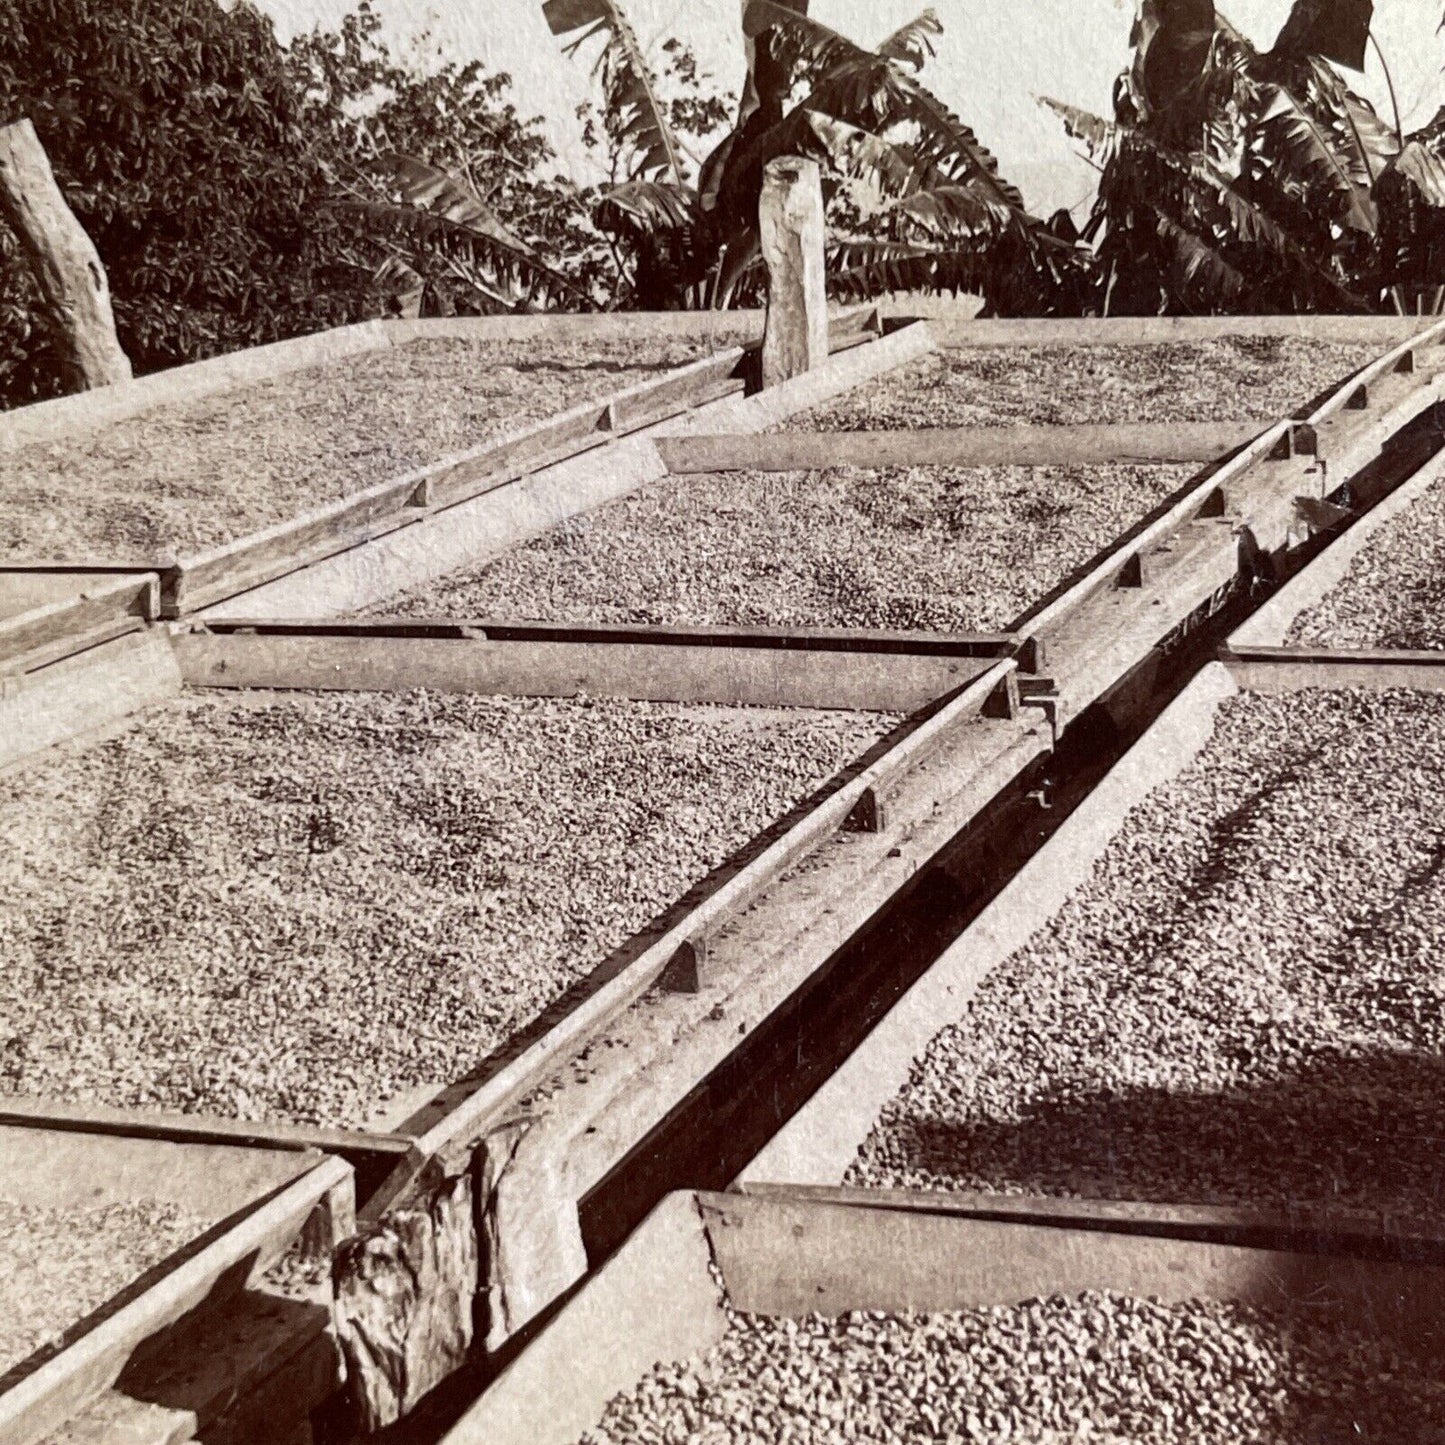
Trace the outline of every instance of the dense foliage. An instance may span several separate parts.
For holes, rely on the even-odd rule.
[[[756,216],[764,168],[775,157],[798,154],[821,162],[832,223],[829,276],[835,294],[855,297],[905,287],[981,290],[997,310],[1049,310],[1070,297],[1078,259],[1070,235],[1037,222],[972,129],[919,80],[943,26],[929,9],[870,51],[809,17],[807,0],[744,0],[742,15],[749,67],[746,90],[734,126],[696,171],[688,166],[654,73],[619,0],[548,0],[543,9],[572,52],[599,38],[598,68],[609,108],[629,144],[630,168],[605,191],[595,213],[597,222],[632,258],[638,304],[661,308],[691,304],[722,306],[758,299],[762,284]]]
[[[1339,68],[1362,70],[1370,37],[1372,0],[1297,0],[1272,47],[1262,52],[1218,14],[1211,0],[1143,0],[1133,39],[1135,58],[1116,86],[1113,120],[1103,120],[1056,101],[1047,101],[1102,168],[1097,200],[1084,234],[1093,247],[1095,291],[1088,309],[1114,312],[1439,310],[1445,291],[1445,128],[1438,122],[1414,134],[1401,134],[1397,115],[1386,121],[1344,81]]]
[[[230,12],[209,0],[11,0],[0,33],[0,124],[30,116],[70,203],[98,247],[110,277],[122,344],[141,370],[345,320],[365,309],[365,287],[332,274],[341,239],[334,224],[312,204],[324,189],[326,158],[306,129],[293,71],[268,22],[243,3]],[[0,393],[13,402],[51,393],[60,385],[59,370],[12,236],[0,233]]]
[[[611,256],[587,218],[587,197],[547,173],[553,158],[537,122],[521,118],[509,100],[509,80],[473,65],[405,63],[389,56],[368,3],[332,34],[314,34],[283,48],[269,22],[243,0],[232,9],[208,0],[11,0],[0,33],[0,125],[27,116],[33,121],[67,199],[94,240],[109,274],[122,345],[142,372],[411,305],[433,311],[506,309],[546,301],[587,307],[610,283]],[[0,401],[16,404],[64,389],[64,373],[14,238],[0,226]]]

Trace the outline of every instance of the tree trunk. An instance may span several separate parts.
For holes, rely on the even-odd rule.
[[[131,379],[132,368],[117,338],[106,275],[94,245],[65,201],[30,119],[0,127],[0,217],[13,229],[30,266],[57,338],[69,360],[77,389],[90,389]]]
[[[820,171],[817,163],[787,156],[770,161],[765,170],[759,206],[761,247],[768,272],[768,300],[762,363],[764,387],[774,386],[824,363],[829,355],[828,321],[825,281],[825,220]]]

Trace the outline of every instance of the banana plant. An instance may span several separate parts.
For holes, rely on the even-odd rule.
[[[1017,284],[1020,264],[1049,281],[1071,263],[1076,247],[1028,214],[1019,191],[1000,175],[996,160],[969,127],[918,79],[943,28],[938,15],[928,9],[870,51],[809,16],[807,0],[741,0],[742,34],[749,67],[736,125],[693,176],[687,173],[644,53],[617,0],[546,0],[544,14],[571,54],[594,37],[603,41],[596,69],[611,104],[621,107],[636,146],[633,174],[604,194],[595,216],[599,225],[624,238],[639,253],[637,303],[644,307],[677,305],[686,297],[716,308],[756,299],[763,286],[756,213],[765,168],[772,159],[793,154],[821,163],[832,216],[853,216],[861,226],[831,236],[829,272],[835,292],[854,297],[905,284],[981,287],[1013,305],[1029,290]],[[860,194],[869,198],[866,215],[847,199]]]
[[[1204,0],[1143,0],[1133,34],[1134,60],[1117,85],[1112,122],[1045,98],[1101,171],[1097,200],[1084,234],[1099,260],[1099,309],[1127,311],[1411,309],[1428,293],[1438,306],[1442,178],[1437,135],[1404,136],[1346,84],[1336,67],[1362,69],[1371,40],[1372,0],[1297,0],[1270,50],[1259,51]]]

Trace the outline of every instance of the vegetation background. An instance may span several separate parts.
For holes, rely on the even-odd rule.
[[[557,90],[535,97],[448,29],[496,6],[447,7],[431,39],[399,32],[396,15],[421,0],[359,0],[268,0],[284,25],[246,0],[4,0],[12,22],[0,27],[0,124],[29,115],[110,274],[122,342],[141,372],[369,315],[530,309],[725,306],[758,301],[762,285],[753,219],[763,163],[774,154],[808,153],[824,164],[831,220],[830,284],[845,299],[901,288],[978,291],[995,314],[1325,309],[1439,311],[1445,299],[1445,121],[1435,119],[1439,56],[1432,32],[1390,55],[1393,37],[1421,34],[1422,1],[1240,0],[1257,26],[1238,28],[1208,0],[1141,0],[1134,18],[1115,0],[1091,23],[1085,4],[942,5],[861,43],[824,21],[849,11],[845,0],[745,0],[709,8],[705,24],[658,28],[655,0],[525,0],[509,43],[585,98],[570,117],[532,118]],[[0,402],[15,405],[67,389],[66,367],[14,240],[0,228]],[[1068,186],[1019,188],[990,148],[1043,134],[1073,148],[1092,189],[1072,211],[1053,209]],[[1070,85],[1043,105],[1028,90],[1043,56]],[[991,73],[964,117],[959,56]],[[871,30],[892,19],[902,0],[867,6]]]

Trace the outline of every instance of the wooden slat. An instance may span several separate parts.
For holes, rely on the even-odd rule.
[[[1275,1209],[1245,1206],[999,1194],[964,1191],[916,1191],[898,1188],[805,1186],[786,1184],[747,1184],[737,1191],[756,1198],[845,1205],[853,1208],[910,1211],[1033,1225],[1229,1243],[1254,1248],[1297,1250],[1307,1241],[1311,1252],[1366,1258],[1409,1256],[1414,1262],[1445,1265],[1445,1233],[1424,1229],[1418,1221],[1396,1219],[1379,1211],[1314,1205]]]
[[[735,471],[791,471],[852,467],[875,469],[899,466],[946,466],[969,467],[1131,464],[1152,465],[1216,460],[1250,441],[1265,428],[1255,423],[1185,423],[947,428],[888,431],[788,432],[759,435],[692,435],[659,439],[658,447],[671,472],[683,474]]]
[[[1377,689],[1405,688],[1426,691],[1445,690],[1445,653],[1377,650],[1337,650],[1310,648],[1230,648],[1222,659],[1242,688],[1257,692],[1284,693],[1310,688],[1341,689],[1350,688]]]
[[[35,665],[127,631],[159,614],[159,577],[153,573],[122,573],[104,577],[37,573],[0,573],[0,603],[6,610],[0,618],[0,668],[13,671],[13,665]]]
[[[244,1262],[274,1262],[328,1192],[347,1187],[351,1170],[339,1160],[322,1160],[241,1218],[138,1295],[0,1395],[0,1436],[10,1445],[30,1445],[64,1424],[90,1400],[112,1385],[140,1343],[176,1320],[209,1296],[219,1280]]]
[[[184,1115],[149,1109],[127,1109],[29,1096],[0,1096],[0,1127],[82,1135],[172,1142],[178,1144],[210,1144],[232,1148],[381,1154],[402,1158],[410,1152],[410,1141],[401,1134],[229,1119],[204,1115]]]
[[[1429,323],[1426,318],[1312,315],[995,320],[955,319],[930,314],[928,320],[942,348],[988,346],[1133,346],[1206,341],[1229,337],[1288,338],[1341,344],[1393,346],[1423,331]]]
[[[491,638],[390,637],[374,633],[350,636],[193,631],[174,638],[184,681],[190,686],[368,691],[432,690],[442,692],[556,697],[607,696],[659,702],[913,712],[990,670],[992,659],[889,652],[846,651],[672,642],[498,640]]]
[[[53,747],[94,737],[147,707],[179,693],[181,676],[169,640],[155,632],[118,638],[84,653],[20,677],[0,677],[0,772],[23,764],[26,760]]]
[[[776,1194],[766,1199],[724,1195],[702,1196],[703,1220],[733,1308],[746,1312],[786,1316],[851,1311],[928,1312],[1008,1305],[1042,1297],[1104,1291],[1167,1301],[1215,1299],[1287,1311],[1333,1303],[1354,1325],[1400,1338],[1445,1338],[1445,1269],[1321,1253],[1306,1240],[1292,1253],[1140,1234],[994,1221],[949,1211],[942,1200],[936,1211],[872,1209]]]
[[[539,622],[491,619],[350,618],[339,621],[235,618],[207,619],[203,629],[221,637],[248,632],[261,636],[439,639],[488,639],[495,642],[553,642],[755,649],[992,658],[1012,656],[1019,651],[1019,640],[1014,634],[859,629],[588,622]]]

